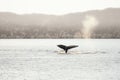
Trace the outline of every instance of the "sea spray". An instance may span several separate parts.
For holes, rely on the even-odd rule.
[[[98,21],[95,17],[90,15],[86,15],[85,18],[82,23],[83,24],[83,28],[82,32],[83,34],[83,38],[91,38],[91,35],[94,28],[98,25]]]

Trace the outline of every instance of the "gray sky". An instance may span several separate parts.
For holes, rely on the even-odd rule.
[[[120,8],[120,0],[0,0],[0,12],[14,12],[19,14],[32,13],[39,13],[50,14],[54,14],[59,15],[68,13],[79,12],[90,10],[98,9],[102,9],[111,7],[116,8]]]

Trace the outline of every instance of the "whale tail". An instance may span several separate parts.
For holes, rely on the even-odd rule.
[[[68,46],[62,45],[57,45],[57,46],[65,51],[66,54],[70,48],[71,49],[79,46],[77,45],[72,45]]]

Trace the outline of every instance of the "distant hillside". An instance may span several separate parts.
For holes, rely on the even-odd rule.
[[[12,13],[6,12],[0,12],[0,38],[83,38],[82,30],[84,26],[83,25],[83,21],[85,20],[86,16],[90,16],[95,17],[99,24],[96,26],[94,30],[91,34],[91,38],[120,38],[120,8],[106,8],[108,9],[100,10],[95,10],[84,12],[73,13],[59,16],[52,15],[38,14],[28,14],[20,15]]]

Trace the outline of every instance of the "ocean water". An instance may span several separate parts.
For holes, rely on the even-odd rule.
[[[0,42],[0,80],[120,80],[120,39],[1,39]],[[57,47],[58,44],[71,45],[77,45],[80,47],[74,48],[68,51],[68,54],[65,54],[63,50]]]

